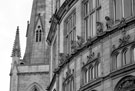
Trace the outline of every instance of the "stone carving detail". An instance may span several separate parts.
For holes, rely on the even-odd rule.
[[[71,74],[71,69],[69,67],[68,70],[66,73],[66,78],[68,78]]]
[[[90,35],[89,38],[88,37],[87,42],[91,43],[92,39]]]
[[[108,16],[105,17],[106,23],[106,28],[109,29],[111,28],[114,23],[114,21]]]
[[[65,54],[63,53],[59,53],[59,63],[62,64],[66,59]]]
[[[126,22],[125,18],[123,18],[118,22],[120,22],[118,28],[122,28],[126,23]]]
[[[119,39],[119,43],[120,43],[119,47],[126,45],[128,42],[129,44],[130,35],[126,35],[126,31],[125,28],[122,32],[122,35],[123,37]]]
[[[73,76],[74,70],[75,69],[70,70],[72,69],[68,67],[68,71],[67,69],[65,80],[68,79],[72,74]]]
[[[81,47],[84,41],[84,40],[81,36],[77,36],[77,43],[78,47]]]
[[[74,52],[77,48],[77,42],[72,40],[71,43],[71,48]]]
[[[87,62],[91,61],[95,58],[95,54],[96,53],[92,52],[92,48],[90,46],[89,51],[89,55],[87,57],[88,61]]]
[[[122,18],[120,22],[120,24],[125,24],[125,18]]]
[[[112,51],[113,51],[117,48],[116,47],[114,44],[112,47]]]
[[[96,22],[97,30],[97,36],[101,36],[103,33],[103,24],[100,22]]]
[[[132,87],[132,89],[135,88],[135,77],[131,76],[128,77],[119,82],[115,89],[115,91],[129,91]]]

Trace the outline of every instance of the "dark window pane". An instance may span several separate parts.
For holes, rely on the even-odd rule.
[[[42,31],[40,29],[39,41],[41,41],[42,35]]]
[[[124,0],[124,16],[125,18],[131,16],[132,14],[132,2],[131,4],[132,0]]]
[[[118,53],[116,61],[117,63],[116,64],[117,68],[121,67],[121,55],[119,54]]]
[[[36,42],[38,42],[38,29],[36,32]]]
[[[135,0],[133,0],[133,14],[135,17]]]
[[[121,19],[122,15],[121,6],[122,8],[121,1],[122,0],[115,0],[114,5],[115,3],[115,18],[116,20]]]

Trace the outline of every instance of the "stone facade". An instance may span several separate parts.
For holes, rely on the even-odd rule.
[[[54,4],[58,5],[51,19],[51,26],[48,34],[47,41],[51,48],[51,51],[50,78],[51,81],[47,89],[49,91],[135,91],[135,79],[134,81],[135,74],[134,70],[135,66],[135,39],[135,27],[134,20],[135,22],[134,14],[128,17],[124,17],[127,13],[117,20],[115,19],[116,17],[117,10],[114,9],[117,2],[116,0],[55,0],[61,4]],[[100,14],[97,21],[93,21],[93,26],[95,23],[95,28],[91,30],[91,25],[88,25],[89,31],[88,30],[89,36],[85,41],[86,32],[85,19],[91,15],[95,12],[98,12],[98,9]],[[71,42],[69,38],[68,44],[66,39],[74,30],[70,29],[71,28],[65,25],[70,22],[69,16],[71,20],[74,11],[76,15],[75,23],[75,40],[73,37],[73,43],[77,43],[72,47],[74,48],[73,52],[70,44]],[[89,14],[85,17],[86,10],[84,9],[90,5],[92,1],[99,1],[99,4],[97,4],[97,7],[93,8],[91,12],[87,11]],[[56,54],[60,54],[54,58],[54,47],[55,40],[57,40],[57,44],[55,48],[57,48]],[[76,37],[80,35],[80,40]],[[131,1],[132,5],[131,6],[135,4]],[[91,31],[93,31],[93,35],[92,36]],[[130,2],[129,0],[125,5]],[[86,5],[89,1],[89,5]],[[68,33],[66,33],[70,30],[72,30]],[[67,48],[69,50],[67,53]],[[55,62],[57,64],[52,64]],[[65,29],[68,27],[68,30]],[[97,22],[99,25],[97,26]],[[96,32],[94,36],[94,32]],[[55,69],[52,67],[56,67]]]

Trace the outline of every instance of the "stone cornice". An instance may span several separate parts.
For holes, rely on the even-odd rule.
[[[49,72],[22,72],[20,73],[20,72],[16,74],[18,75],[29,75],[36,74],[34,75],[39,74],[48,74],[49,76]]]
[[[56,27],[58,23],[59,19],[56,13],[57,12],[56,10],[55,15],[54,13],[50,20],[51,25],[50,28],[47,38],[47,40],[46,40],[49,45],[51,45],[53,39],[56,31]]]
[[[119,77],[123,75],[127,75],[129,73],[133,72],[135,69],[135,64],[132,64],[131,62],[131,64],[123,66],[122,68],[112,71],[111,70],[110,77],[114,79]]]
[[[61,22],[63,18],[68,12],[71,8],[73,5],[74,7],[74,4],[79,0],[65,0],[64,2],[59,9],[57,13],[57,15],[59,18],[59,24]]]
[[[16,67],[18,68],[18,74],[30,74],[43,73],[48,73],[49,71],[49,65],[35,65],[31,66],[20,66]]]

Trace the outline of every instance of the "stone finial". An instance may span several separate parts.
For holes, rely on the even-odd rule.
[[[11,57],[21,57],[20,46],[19,31],[19,26],[17,26],[16,34],[13,48]]]
[[[111,28],[114,23],[114,21],[108,16],[105,17],[106,23],[106,28],[109,29]]]
[[[77,38],[78,40],[77,41],[78,47],[81,47],[84,41],[84,39],[80,36],[78,34]]]

